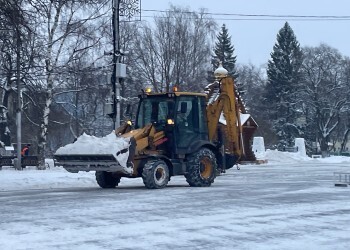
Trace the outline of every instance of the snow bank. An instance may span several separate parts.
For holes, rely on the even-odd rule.
[[[95,179],[94,173],[88,172],[81,172],[73,174],[68,172],[61,167],[51,167],[51,165],[49,169],[43,170],[38,170],[34,167],[27,167],[21,171],[16,170],[12,167],[4,167],[0,172],[0,191],[30,190],[35,189],[49,189],[60,188],[83,187],[97,187]],[[52,160],[49,162],[53,162]]]
[[[300,152],[283,152],[276,150],[267,150],[266,153],[266,159],[267,157],[269,163],[280,163],[284,164],[293,163],[301,162],[300,163],[306,162],[313,163],[311,162],[317,163],[315,162],[324,163],[349,163],[349,169],[350,167],[350,157],[340,156],[333,156],[325,158],[311,158],[306,155],[300,154]]]
[[[129,156],[129,148],[130,138],[118,137],[113,132],[106,136],[101,138],[84,134],[77,138],[75,142],[60,148],[56,151],[55,155],[113,155],[122,167],[127,168],[127,160]]]
[[[306,156],[303,156],[297,152],[296,153],[288,152],[283,152],[276,150],[267,150],[266,153],[266,158],[267,158],[269,162],[288,163],[292,163],[304,161],[308,161],[312,160],[312,159]]]
[[[316,162],[331,163],[349,163],[349,171],[350,169],[350,157],[342,156],[332,156],[330,157],[322,158],[318,158],[312,159]]]

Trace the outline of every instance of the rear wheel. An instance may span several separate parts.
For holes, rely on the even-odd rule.
[[[143,169],[142,176],[144,184],[146,188],[153,189],[157,189],[162,188],[166,186],[170,178],[169,173],[169,169],[166,163],[162,160],[151,160],[146,163]]]
[[[115,188],[119,184],[121,177],[114,173],[103,171],[96,171],[95,176],[96,176],[96,180],[98,184],[101,188]]]
[[[213,183],[216,176],[217,166],[215,155],[211,150],[206,148],[199,149],[199,151],[188,156],[187,161],[187,174],[185,175],[186,179],[190,186],[197,187],[208,187]]]

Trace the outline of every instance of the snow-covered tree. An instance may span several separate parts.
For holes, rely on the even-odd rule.
[[[277,35],[277,40],[274,46],[271,54],[271,58],[268,63],[267,73],[268,79],[264,94],[267,118],[271,121],[274,130],[278,137],[278,147],[288,146],[293,143],[294,138],[299,136],[302,132],[300,127],[297,123],[297,119],[299,115],[298,98],[301,76],[300,69],[302,62],[302,52],[298,41],[292,29],[287,22],[286,22]]]
[[[345,123],[350,109],[350,87],[348,75],[349,72],[348,65],[341,54],[337,50],[323,44],[314,48],[307,47],[303,49],[304,53],[304,60],[302,68],[303,76],[303,90],[300,97],[303,101],[306,118],[307,130],[306,136],[309,141],[318,142],[323,156],[326,156],[329,152],[329,144],[331,137],[336,131],[341,124],[341,118]],[[343,131],[346,133],[346,129]]]
[[[233,44],[232,46],[231,36],[230,36],[225,24],[223,24],[219,33],[216,38],[217,38],[216,42],[215,43],[214,54],[211,61],[213,71],[208,73],[209,75],[209,80],[211,81],[213,77],[213,72],[214,72],[216,68],[218,68],[220,62],[222,63],[223,67],[227,70],[228,70],[229,75],[235,78],[237,78],[238,75],[236,69],[236,55],[235,57],[234,52],[235,50]]]
[[[349,104],[343,108],[343,114],[341,117],[341,125],[343,129],[341,130],[342,132],[340,137],[341,145],[340,152],[344,152],[350,149],[346,149],[347,144],[350,139],[350,106]],[[343,66],[344,70],[343,74],[343,78],[342,78],[346,89],[349,90],[350,88],[350,58],[346,57],[343,62]],[[347,95],[347,100],[350,100],[350,91],[346,91],[344,95]]]
[[[348,110],[344,115],[341,120],[342,127],[341,131],[342,131],[340,138],[340,143],[341,141],[340,148],[340,152],[345,152],[350,150],[346,147],[346,146],[349,141],[350,137],[350,110]]]

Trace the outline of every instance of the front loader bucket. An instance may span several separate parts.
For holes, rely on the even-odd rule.
[[[118,172],[125,175],[132,175],[133,171],[133,166],[132,161],[136,146],[134,138],[130,137],[126,138],[118,137],[113,133],[101,138],[84,134],[78,138],[75,142],[67,145],[58,149],[54,155],[55,165],[62,166],[69,172],[90,171],[99,171]]]
[[[54,160],[55,158],[55,166],[63,166],[68,172],[76,173],[80,171],[102,171],[115,172],[119,172],[123,174],[130,174],[130,171],[124,167],[119,164],[119,163],[113,155],[77,155],[71,154],[73,155],[55,155]]]

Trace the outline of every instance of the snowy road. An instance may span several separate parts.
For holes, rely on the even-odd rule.
[[[350,241],[350,188],[333,187],[333,171],[350,171],[350,163],[320,163],[314,161],[284,164],[274,163],[260,166],[246,165],[242,166],[240,171],[233,169],[216,179],[212,187],[206,188],[189,188],[183,177],[172,178],[167,188],[160,190],[146,190],[141,179],[123,179],[119,188],[112,190],[102,190],[95,184],[93,173],[72,174],[59,170],[38,171],[30,170],[19,173],[13,170],[4,170],[0,172],[0,249],[165,249],[349,249]],[[11,185],[6,175],[13,176],[16,185]]]

